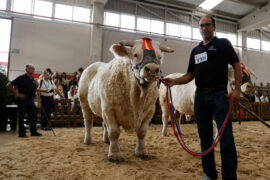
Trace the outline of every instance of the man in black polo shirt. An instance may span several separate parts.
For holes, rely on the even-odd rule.
[[[33,65],[26,65],[26,73],[20,76],[19,76],[14,80],[7,84],[7,87],[15,97],[17,97],[18,110],[19,116],[19,137],[27,137],[26,134],[24,124],[24,117],[25,113],[27,113],[27,117],[30,124],[31,137],[32,136],[39,136],[43,135],[37,132],[36,123],[36,107],[34,102],[34,98],[38,84],[35,80],[32,75],[33,74],[35,69]],[[17,91],[18,88],[18,93]]]
[[[200,19],[199,24],[200,32],[203,38],[202,42],[192,50],[190,57],[187,73],[181,77],[174,79],[170,78],[166,78],[161,81],[170,86],[181,84],[185,84],[191,81],[195,76],[195,83],[197,87],[196,91],[194,109],[195,115],[196,117],[198,130],[201,142],[201,147],[202,151],[207,150],[213,143],[213,136],[212,117],[214,116],[219,130],[226,117],[229,107],[228,99],[224,95],[229,93],[227,92],[228,74],[228,63],[234,67],[236,87],[231,94],[234,98],[234,101],[239,102],[240,96],[241,72],[239,60],[230,42],[226,39],[220,39],[214,37],[215,25],[215,20],[210,16],[205,16]],[[230,118],[220,142],[222,166],[222,180],[237,180],[237,156],[232,129],[232,123]],[[202,163],[203,171],[206,175],[201,180],[212,180],[217,179],[217,172],[214,157],[214,151],[211,151],[210,153],[202,157]]]

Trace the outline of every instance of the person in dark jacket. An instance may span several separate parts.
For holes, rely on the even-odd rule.
[[[27,118],[30,124],[31,137],[32,136],[42,136],[42,134],[38,133],[37,130],[36,123],[37,117],[36,110],[36,106],[34,102],[34,98],[36,93],[36,91],[38,84],[35,80],[33,76],[32,76],[35,70],[34,66],[30,64],[26,65],[26,73],[17,77],[16,79],[7,84],[7,87],[11,92],[17,99],[18,110],[19,118],[19,137],[27,137],[26,135],[26,131],[24,125],[24,117],[26,112],[27,114]]]

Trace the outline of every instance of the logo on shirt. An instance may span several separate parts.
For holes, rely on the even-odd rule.
[[[207,54],[208,53],[205,52],[195,55],[195,64],[197,64],[207,61]]]
[[[216,50],[212,44],[208,49],[210,51],[216,51]]]

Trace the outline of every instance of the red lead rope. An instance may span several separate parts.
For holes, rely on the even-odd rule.
[[[175,124],[174,126],[174,120],[172,113],[169,102],[169,94],[168,92],[170,87],[166,86],[167,90],[166,92],[166,96],[167,108],[168,108],[171,120],[171,124],[173,129],[174,134],[176,137],[178,141],[181,146],[185,151],[193,156],[203,156],[207,154],[212,151],[220,140],[227,124],[231,111],[233,103],[233,98],[231,95],[231,101],[228,113],[227,114],[225,121],[222,126],[221,129],[222,127],[221,131],[219,131],[218,139],[216,139],[210,148],[202,152],[194,152],[189,149],[185,144],[183,139],[181,135],[182,134],[179,129],[178,126],[175,120]],[[175,125],[176,125],[177,126],[177,130],[179,130],[177,135],[176,129],[175,131]],[[172,100],[172,96],[171,99],[171,104],[173,107]],[[239,118],[241,118],[241,115],[239,115]],[[180,138],[179,138],[178,133],[180,136]],[[171,94],[170,95],[171,97]],[[180,139],[181,138],[181,141]]]

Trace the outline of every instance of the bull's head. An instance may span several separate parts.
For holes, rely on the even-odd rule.
[[[117,45],[113,45],[112,50],[118,55],[124,57],[126,57],[131,60],[132,65],[132,69],[136,78],[141,86],[145,86],[145,87],[149,84],[155,81],[157,81],[160,75],[160,65],[162,61],[163,53],[161,52],[166,52],[170,53],[175,51],[174,50],[168,47],[161,46],[158,41],[153,41],[149,38],[143,38],[143,39],[132,41],[122,41]]]

